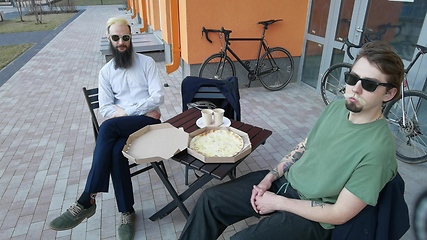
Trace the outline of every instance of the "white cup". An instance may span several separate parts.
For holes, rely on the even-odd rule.
[[[212,125],[212,118],[213,110],[209,109],[204,109],[202,110],[201,110],[203,122],[203,125],[206,126]]]
[[[217,108],[213,110],[214,116],[214,125],[219,126],[223,124],[223,119],[225,110],[220,108]]]

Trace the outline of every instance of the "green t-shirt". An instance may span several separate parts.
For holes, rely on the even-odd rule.
[[[385,119],[378,120],[364,124],[354,124],[348,120],[348,111],[345,106],[345,100],[340,100],[332,103],[323,111],[315,125],[308,135],[306,150],[301,159],[296,162],[285,175],[292,187],[297,190],[302,199],[314,200],[332,204],[336,202],[339,194],[344,187],[370,206],[375,206],[380,192],[385,185],[395,176],[397,169],[394,138]],[[321,223],[324,228],[333,228],[332,225]]]

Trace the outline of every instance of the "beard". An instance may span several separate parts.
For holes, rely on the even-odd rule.
[[[361,97],[355,94],[353,94],[345,93],[344,96],[346,100],[346,108],[350,111],[356,113],[358,113],[362,111],[363,110],[363,106],[366,105],[366,101]],[[354,102],[350,101],[350,98],[352,98],[356,99],[359,103],[361,105],[358,105]]]
[[[120,68],[126,69],[131,67],[133,63],[133,46],[131,41],[130,44],[126,49],[124,52],[120,52],[116,47],[115,48],[111,42],[110,43],[110,50],[111,50],[115,65],[115,69]]]
[[[350,102],[348,99],[345,104],[346,108],[350,111],[354,113],[358,113],[362,111],[363,107],[364,106],[359,106],[354,103],[355,102]]]

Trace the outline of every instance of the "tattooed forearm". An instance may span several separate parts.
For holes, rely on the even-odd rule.
[[[278,168],[277,167],[275,168],[269,172],[274,175],[276,179],[280,178],[280,175],[278,171]]]
[[[306,140],[304,140],[304,141],[298,144],[293,151],[284,157],[281,162],[283,163],[282,167],[283,171],[283,173],[288,171],[289,169],[293,164],[294,163],[300,159],[304,153],[306,149]]]
[[[277,167],[270,171],[271,174],[275,176],[276,179],[280,178],[284,173],[288,171],[293,164],[294,163],[301,158],[302,154],[303,155],[305,151],[306,138],[305,140],[297,145],[294,150],[293,150],[287,155],[282,159]]]
[[[311,201],[311,207],[317,207],[324,208],[322,207],[326,204],[325,203],[318,201]]]

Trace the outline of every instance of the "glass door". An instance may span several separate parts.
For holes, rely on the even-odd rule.
[[[416,44],[426,46],[427,25],[426,24],[427,1],[423,0],[370,0],[366,12],[366,19],[364,23],[364,33],[373,40],[381,40],[389,42],[400,56],[404,61],[406,67],[414,57],[417,52],[413,45]],[[407,76],[411,89],[423,90],[426,87],[425,82],[427,75],[427,69],[420,66],[426,66],[427,60],[427,56],[423,55],[417,62],[410,71]],[[380,12],[383,14],[378,14]]]
[[[416,49],[411,45],[418,42],[422,46],[427,44],[427,34],[426,19],[427,1],[422,0],[333,0],[310,0],[310,11],[305,39],[305,46],[299,74],[301,81],[314,88],[319,89],[321,76],[331,65],[342,62],[354,62],[345,54],[346,49],[342,49],[346,37],[353,43],[358,44],[364,40],[364,34],[371,40],[383,40],[391,43],[407,65],[414,55]],[[427,60],[421,59],[411,71],[408,77],[422,79],[413,84],[417,90],[425,88],[424,80],[427,76],[427,68],[419,68],[420,64]],[[352,49],[351,54],[356,57],[358,49]]]
[[[305,41],[305,48],[303,52],[303,56],[301,71],[301,81],[317,89],[320,85],[320,79],[323,73],[330,66],[336,63],[347,61],[345,53],[345,49],[341,50],[345,38],[349,37],[352,41],[357,42],[359,35],[355,35],[357,18],[364,16],[359,13],[362,0],[344,0],[340,1],[320,0],[311,0],[310,12]]]

